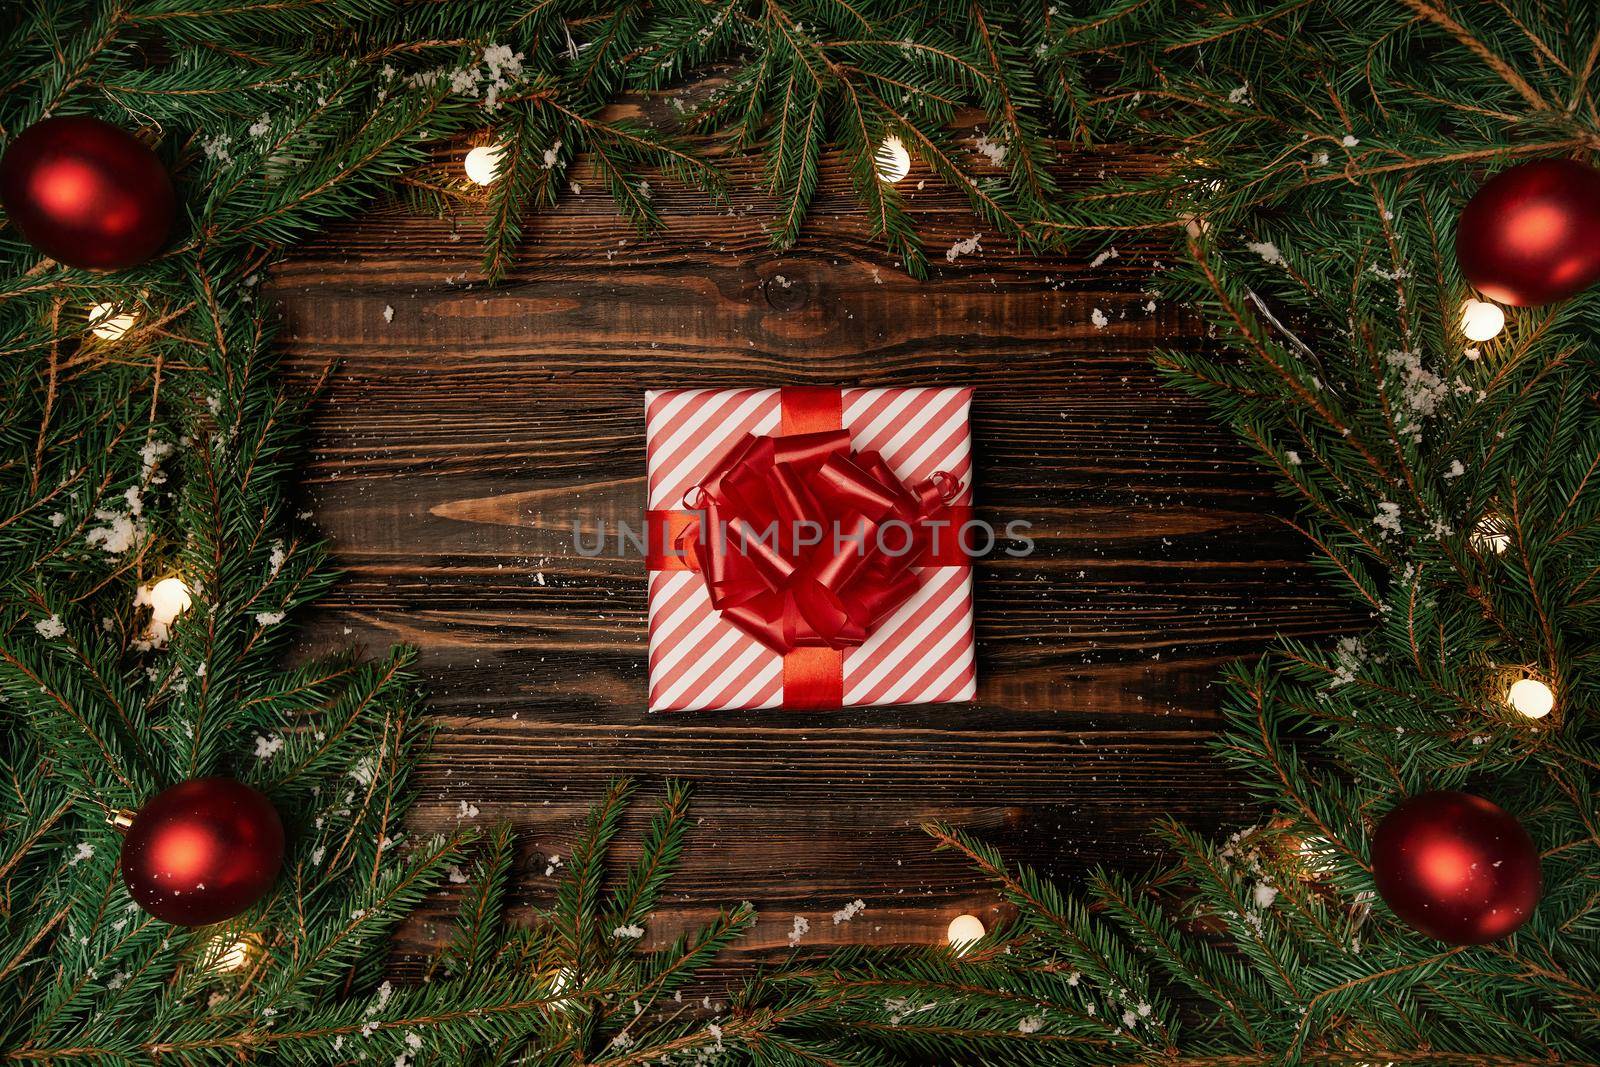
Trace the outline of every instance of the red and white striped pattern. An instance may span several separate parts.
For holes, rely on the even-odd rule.
[[[853,447],[857,452],[878,451],[889,468],[908,486],[927,480],[937,471],[945,471],[962,483],[962,492],[952,503],[971,504],[970,476],[971,472],[969,416],[971,388],[909,388],[901,389],[843,389],[842,426],[851,432]]]
[[[858,647],[846,654],[843,672],[843,692],[845,705],[963,702],[974,698],[976,680],[970,567],[940,567],[921,570],[922,587]]]
[[[702,390],[651,391],[646,393],[646,424],[649,509],[654,510],[681,510],[685,493],[706,476],[728,447],[747,433],[769,435],[777,433],[782,415],[778,389]]]
[[[709,708],[766,708],[780,706],[782,691],[782,657],[723,619],[711,605],[705,582],[693,571],[657,572],[651,572],[649,591],[649,650],[650,710],[689,710]]]
[[[650,710],[777,707],[782,705],[782,658],[721,618],[712,607],[703,581],[693,571],[662,571],[649,574]],[[920,589],[863,644],[844,655],[843,691],[845,705],[966,701],[975,694],[974,631],[970,567],[960,566],[922,569]],[[781,423],[780,392],[775,389],[658,391],[646,395],[648,490],[651,510],[681,510],[685,493],[705,476],[724,451],[746,433],[775,434]],[[857,451],[876,450],[903,481],[912,485],[943,469],[964,485],[955,503],[971,504],[970,388],[843,389],[842,418]]]

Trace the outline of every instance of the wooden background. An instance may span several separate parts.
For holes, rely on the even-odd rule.
[[[560,855],[603,782],[616,775],[693,780],[700,825],[648,939],[658,943],[725,904],[753,901],[762,921],[738,952],[757,957],[783,951],[796,914],[812,923],[803,945],[937,940],[957,912],[993,916],[994,896],[955,856],[933,854],[918,823],[945,817],[1071,883],[1092,863],[1146,863],[1153,856],[1149,825],[1169,813],[1207,830],[1249,818],[1248,799],[1208,755],[1222,664],[1257,652],[1277,634],[1321,638],[1362,622],[1315,578],[1267,480],[1200,407],[1161,385],[1149,362],[1154,347],[1205,344],[1196,318],[1161,299],[1152,256],[1128,245],[1096,267],[1092,248],[1048,259],[1017,255],[919,164],[901,186],[925,229],[934,277],[916,283],[870,240],[837,160],[828,167],[804,241],[784,255],[767,249],[753,169],[737,184],[731,209],[658,184],[667,233],[641,240],[614,212],[597,182],[531,225],[520,268],[498,288],[482,284],[473,220],[430,220],[383,210],[325,234],[276,270],[267,293],[283,308],[282,348],[293,370],[339,367],[316,421],[309,504],[347,574],[312,626],[312,645],[415,643],[441,730],[420,779],[419,830],[446,828],[471,804],[480,823],[509,818],[523,839],[519,904],[546,904],[554,894],[547,856]],[[850,384],[972,384],[978,514],[995,523],[1031,520],[1036,554],[977,564],[979,700],[969,705],[853,709],[837,712],[646,713],[645,573],[641,559],[576,555],[571,522],[642,520],[644,460],[643,394],[647,387]],[[406,930],[406,953],[437,939],[445,900]],[[1114,153],[1069,160],[1069,173],[1145,165]],[[983,249],[947,263],[944,248],[977,234]],[[840,926],[829,915],[859,897],[866,912]]]

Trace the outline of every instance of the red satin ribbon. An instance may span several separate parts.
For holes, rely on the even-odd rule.
[[[947,505],[960,485],[942,472],[916,486],[906,487],[875,452],[855,453],[841,422],[842,393],[838,389],[789,388],[781,391],[781,437],[747,435],[731,447],[683,502],[692,511],[648,512],[650,570],[695,569],[704,575],[712,603],[723,617],[784,657],[784,706],[794,708],[841,707],[844,650],[859,645],[919,587],[915,567],[966,562],[957,535],[969,511]]]

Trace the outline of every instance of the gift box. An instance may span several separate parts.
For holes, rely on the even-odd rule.
[[[969,526],[971,520],[970,389],[963,388],[665,390],[646,393],[649,646],[649,706],[652,711],[730,708],[808,708],[967,701],[976,690]]]

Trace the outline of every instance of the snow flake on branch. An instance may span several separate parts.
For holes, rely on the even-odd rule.
[[[524,53],[512,51],[511,46],[490,44],[483,49],[479,63],[456,68],[442,67],[414,74],[407,79],[407,85],[414,88],[447,85],[451,93],[462,96],[481,97],[484,110],[493,112],[501,106],[500,96],[516,84],[523,72]]]
[[[1245,246],[1257,255],[1265,262],[1269,264],[1287,267],[1287,263],[1279,247],[1271,241],[1264,241],[1260,242],[1250,242]]]

